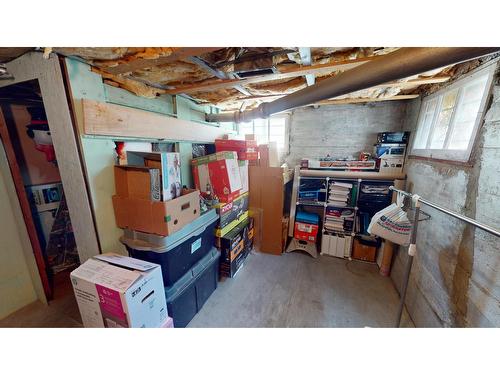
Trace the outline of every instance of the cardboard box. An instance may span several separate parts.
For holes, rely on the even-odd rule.
[[[311,224],[299,222],[295,221],[294,234],[294,238],[311,242],[315,242],[318,232],[319,226],[315,224]]]
[[[117,227],[131,229],[143,232],[167,236],[174,233],[200,216],[200,205],[199,190],[184,189],[182,196],[165,202],[123,197],[118,195],[112,197],[116,223]]]
[[[216,246],[219,246],[220,241],[219,243],[220,238],[228,233],[241,223],[246,220],[249,216],[249,212],[245,211],[242,215],[225,226],[226,227],[220,228],[220,227],[215,229],[215,236],[216,236],[215,240]]]
[[[269,167],[269,145],[265,144],[263,144],[258,146],[259,158],[259,165],[262,167]]]
[[[220,272],[222,276],[229,277],[233,277],[241,267],[246,257],[252,249],[254,233],[253,220],[250,218],[239,225],[225,236],[221,238],[220,251],[221,251],[220,264]]]
[[[239,196],[242,186],[239,166],[236,153],[232,151],[225,151],[193,159],[192,162],[193,176],[196,188],[205,194],[212,193],[218,197],[221,202],[230,202]]]
[[[401,173],[403,172],[404,162],[404,158],[402,157],[388,157],[382,156],[379,160],[379,173],[384,173],[388,174],[393,173]]]
[[[268,159],[269,167],[278,167],[280,166],[278,149],[277,147],[277,143],[273,141],[270,141],[268,147],[269,152]]]
[[[280,234],[282,230],[282,221],[284,205],[284,177],[283,168],[249,167],[249,206],[255,209],[260,208],[262,213],[262,221],[259,223],[261,236],[260,251],[277,255],[282,254],[282,242]]]
[[[180,169],[180,157],[179,153],[163,152],[147,152],[127,151],[127,161],[129,166],[146,166],[159,169],[161,177],[162,201],[167,201],[179,197],[181,194],[182,187]]]
[[[352,254],[352,258],[365,261],[375,262],[376,258],[377,245],[376,242],[371,242],[359,239],[360,238],[354,238],[354,244]]]
[[[161,201],[160,184],[161,186],[159,169],[155,168],[135,166],[115,166],[114,169],[116,194],[123,197],[143,199],[155,201]]]
[[[248,211],[249,203],[249,193],[245,193],[236,198],[233,202],[225,203],[220,203],[215,206],[219,219],[218,228],[222,229],[228,225],[232,222],[239,219],[244,213]]]
[[[168,316],[166,320],[158,327],[161,328],[174,328],[173,318],[172,320],[172,318]]]
[[[236,140],[220,139],[216,139],[215,142],[216,152],[229,151],[235,151],[238,155],[238,159],[243,160],[254,160],[258,159],[258,153],[257,142],[254,140]]]
[[[244,193],[248,192],[249,188],[248,166],[248,160],[238,160],[240,175],[242,187],[240,191],[240,194],[244,194]]]
[[[158,328],[168,317],[161,269],[159,265],[112,253],[94,256],[72,272],[70,276],[78,306],[81,314],[83,325],[88,328],[97,328],[101,327],[114,328],[128,327],[135,328]]]

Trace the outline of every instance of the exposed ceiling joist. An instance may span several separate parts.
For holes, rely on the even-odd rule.
[[[188,58],[188,60],[196,64],[203,69],[209,73],[220,79],[224,79],[233,78],[233,75],[229,76],[225,73],[221,71],[218,69],[214,68],[201,59],[195,56],[192,56]],[[236,84],[232,87],[237,90],[241,93],[247,96],[251,95],[248,91],[247,89],[240,85]]]
[[[350,98],[346,99],[326,100],[315,103],[313,104],[320,105],[348,104],[364,103],[373,102],[390,101],[397,100],[408,100],[417,98],[419,95],[414,94],[410,95],[396,95],[391,97],[377,98]]]
[[[309,47],[300,47],[299,50],[302,65],[309,66],[312,64],[311,52],[311,48]],[[308,86],[310,86],[314,85],[315,81],[315,75],[311,73],[305,75],[306,81]]]
[[[179,47],[171,54],[167,56],[163,56],[156,59],[138,59],[111,67],[107,67],[102,69],[111,74],[123,74],[135,71],[141,69],[149,68],[164,64],[165,64],[188,58],[193,56],[197,56],[215,51],[221,49],[221,47]]]
[[[391,82],[373,87],[374,89],[376,88],[399,87],[404,88],[427,84],[432,84],[446,82],[451,78],[448,76],[443,76],[441,77],[434,77],[413,79],[405,82]],[[275,99],[280,98],[286,96],[286,94],[277,94],[273,95],[254,95],[239,99],[243,102],[256,100],[263,99]],[[404,98],[411,99],[408,95],[399,95],[398,98],[403,100]]]
[[[374,59],[379,58],[378,55],[354,60],[349,60],[338,62],[308,66],[303,66],[288,68],[280,68],[280,73],[261,76],[252,77],[239,80],[235,79],[223,80],[217,79],[195,84],[178,86],[175,89],[167,90],[166,94],[172,94],[189,93],[205,91],[210,91],[227,88],[231,88],[235,84],[251,84],[298,77],[310,74],[326,74],[338,71],[348,70],[363,64]]]

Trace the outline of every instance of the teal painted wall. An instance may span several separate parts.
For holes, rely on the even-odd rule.
[[[204,123],[205,113],[215,113],[219,110],[210,106],[201,106],[186,98],[176,96],[176,114],[174,110],[173,96],[163,95],[153,99],[139,97],[125,90],[104,84],[100,75],[92,72],[89,65],[77,60],[65,58],[77,122],[80,132],[80,139],[84,163],[89,183],[89,188],[96,220],[97,229],[102,251],[107,252],[112,251],[126,253],[118,238],[124,233],[116,227],[111,197],[115,193],[113,167],[115,161],[114,140],[127,140],[126,138],[102,136],[87,136],[83,134],[82,121],[81,99],[88,99],[117,104],[196,122]],[[192,187],[192,181],[190,165],[192,145],[190,142],[178,142],[178,149],[181,154],[181,176],[183,184]],[[234,129],[234,124],[220,124],[229,132]],[[148,142],[155,142],[155,139],[141,139]],[[129,140],[140,141],[142,140],[135,138]],[[208,127],[215,125],[206,123]]]

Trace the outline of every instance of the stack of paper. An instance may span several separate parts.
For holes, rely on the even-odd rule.
[[[350,193],[353,185],[349,183],[345,183],[333,181],[329,185],[329,190],[328,203],[329,203],[338,207],[346,207],[349,202]]]
[[[352,231],[353,226],[354,214],[354,210],[349,208],[340,208],[328,206],[326,212],[324,226],[326,230],[337,231]]]

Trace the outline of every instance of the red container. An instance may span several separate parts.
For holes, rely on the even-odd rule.
[[[258,160],[258,153],[257,142],[254,140],[236,140],[216,139],[215,142],[216,152],[227,151],[233,151],[237,152],[239,160]]]
[[[295,222],[294,233],[294,238],[301,240],[309,241],[311,242],[315,242],[318,233],[319,227],[317,224],[311,224],[299,222]]]

